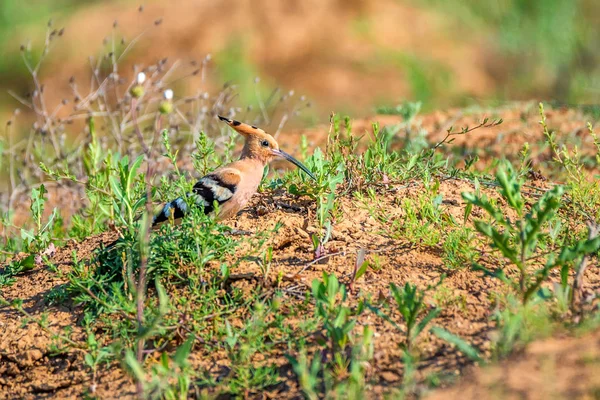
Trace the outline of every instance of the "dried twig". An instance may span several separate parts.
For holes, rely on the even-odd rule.
[[[317,263],[330,257],[331,257],[339,255],[344,255],[347,253],[344,251],[337,251],[339,252],[331,253],[327,254],[317,258],[309,262],[299,271],[294,275],[298,275],[300,274],[306,270],[311,266]]]
[[[136,291],[136,308],[138,328],[137,355],[137,361],[143,365],[145,341],[142,334],[144,322],[144,312],[146,288],[146,275],[148,263],[148,248],[150,240],[151,226],[149,219],[152,214],[151,184],[152,166],[151,154],[150,150],[146,144],[137,121],[136,97],[132,97],[131,106],[131,113],[135,131],[146,158],[147,168],[145,179],[146,199],[146,226],[140,226],[140,229],[144,229],[144,233],[140,247],[140,261],[137,286]],[[143,397],[143,383],[137,380],[136,385],[137,394],[139,398]]]
[[[480,128],[484,128],[493,127],[501,124],[503,121],[502,119],[494,120],[490,123],[488,118],[484,118],[478,125],[471,127],[466,126],[459,131],[454,131],[452,126],[446,130],[446,136],[439,142],[430,149],[435,150],[445,144],[449,144],[453,142],[454,138],[449,139],[454,136],[463,135],[471,132]]]

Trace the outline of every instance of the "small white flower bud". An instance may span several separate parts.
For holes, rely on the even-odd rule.
[[[137,75],[136,83],[140,85],[144,83],[146,79],[146,74],[143,72],[139,72]]]
[[[169,89],[166,89],[163,94],[164,99],[167,100],[172,100],[173,98],[173,90]]]

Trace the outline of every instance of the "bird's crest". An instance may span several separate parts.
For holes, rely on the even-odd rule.
[[[279,150],[279,146],[276,140],[262,129],[255,126],[244,123],[221,116],[218,116],[220,120],[225,122],[237,132],[246,138],[241,158],[251,158],[260,160],[262,162],[267,163],[278,154],[274,153]]]
[[[219,120],[226,122],[230,126],[237,132],[244,136],[262,136],[266,135],[270,137],[272,135],[267,134],[264,130],[253,125],[246,124],[239,121],[230,119],[219,115]]]

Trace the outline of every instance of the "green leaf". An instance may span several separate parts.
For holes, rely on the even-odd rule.
[[[441,339],[456,346],[456,348],[472,360],[481,363],[485,362],[481,357],[476,349],[471,345],[458,336],[451,333],[441,327],[433,326],[430,331],[435,335]]]
[[[84,359],[86,363],[89,367],[93,367],[95,364],[94,359],[90,353],[86,353],[84,357]]]
[[[183,344],[178,347],[174,355],[173,359],[176,364],[181,368],[185,367],[187,364],[187,359],[189,356],[193,347],[194,341],[195,339],[193,335],[189,335],[189,336]]]
[[[369,266],[370,265],[368,260],[366,261],[364,261],[358,269],[356,274],[355,276],[355,280],[357,280],[365,274]]]
[[[515,264],[519,263],[518,257],[518,253],[517,249],[511,247],[510,238],[509,234],[505,231],[501,233],[493,226],[482,221],[476,221],[475,226],[478,231],[488,237],[492,239],[494,247],[500,250],[503,255],[509,259]]]
[[[24,272],[32,270],[35,266],[35,254],[31,254],[26,257],[22,259],[19,261],[17,266],[20,272]]]
[[[570,272],[570,265],[568,264],[564,264],[561,268],[560,272],[561,280],[561,284],[562,288],[566,288],[568,284],[569,270]]]
[[[135,202],[132,208],[134,212],[146,205],[146,196],[144,195]]]
[[[220,267],[221,271],[221,277],[223,281],[227,281],[230,275],[230,270],[229,266],[225,263],[222,263]]]
[[[555,186],[544,194],[532,208],[525,218],[526,225],[524,229],[525,239],[525,244],[529,251],[533,253],[537,242],[538,234],[541,230],[542,226],[554,217],[556,211],[560,206],[560,200],[564,191],[561,186]]]
[[[96,348],[97,346],[97,341],[95,337],[94,333],[90,332],[88,335],[87,340],[88,346],[91,348]]]
[[[357,269],[353,280],[357,280],[364,275],[368,268],[369,264],[369,262],[365,260],[365,255],[366,253],[364,248],[361,248],[358,253],[357,256],[356,263]]]
[[[413,339],[417,337],[425,328],[430,322],[440,314],[442,310],[439,308],[435,308],[434,310],[430,311],[428,315],[421,320],[415,329],[412,334]]]
[[[483,271],[485,276],[490,276],[500,280],[501,281],[506,284],[508,284],[511,282],[505,274],[503,270],[499,269],[495,270],[491,270],[479,264],[475,263],[472,268],[477,271]]]
[[[493,206],[485,195],[479,197],[475,194],[467,192],[463,192],[461,195],[466,201],[475,205],[482,208],[499,223],[505,226],[508,226],[508,221],[504,217],[501,211]]]
[[[137,174],[137,172],[142,163],[144,159],[144,155],[139,155],[136,159],[129,170],[129,173],[127,177],[127,186],[126,186],[129,190],[132,186],[133,180],[134,180]]]
[[[117,179],[116,177],[112,176],[109,179],[110,184],[112,190],[120,202],[124,203],[128,200],[127,199],[124,192],[123,191],[120,183]]]
[[[226,331],[227,335],[225,339],[225,341],[228,345],[230,349],[233,349],[237,343],[238,338],[237,337],[234,333],[232,328],[231,325],[228,320],[225,321],[226,325]]]
[[[368,303],[365,303],[366,307],[370,309],[373,312],[379,317],[383,319],[389,323],[401,332],[404,332],[404,330],[386,314],[378,308]]]
[[[26,241],[29,244],[35,240],[35,236],[32,230],[26,230],[22,228],[21,231],[21,238]]]
[[[407,164],[406,168],[406,172],[408,172],[412,170],[416,164],[419,158],[419,154],[417,153],[410,157],[408,164]]]
[[[327,291],[327,295],[329,300],[332,301],[334,300],[337,293],[338,293],[339,287],[339,283],[336,276],[332,274],[327,276],[329,277],[326,279]]]
[[[466,207],[465,210],[464,215],[464,219],[463,223],[466,224],[470,215],[472,211],[473,205],[473,203],[469,202]]]
[[[141,382],[145,382],[145,373],[141,364],[137,360],[132,350],[128,348],[125,352],[124,362],[137,381]]]
[[[156,279],[155,284],[158,296],[159,302],[159,312],[161,315],[165,315],[168,313],[169,309],[169,299],[165,289],[164,288],[158,279]]]
[[[490,238],[492,238],[493,234],[492,229],[492,225],[482,221],[475,221],[474,225],[477,230],[481,233]]]
[[[574,246],[568,247],[564,247],[561,251],[557,261],[561,264],[572,261],[576,259],[582,255],[589,254],[597,252],[600,248],[600,236],[593,239],[581,240],[577,242]]]
[[[517,211],[520,216],[523,210],[524,202],[521,193],[521,184],[513,170],[512,165],[508,162],[504,162],[498,169],[496,176],[500,186],[500,192],[507,201],[510,206]]]
[[[46,224],[42,227],[42,231],[45,231],[51,227],[54,221],[58,215],[58,209],[59,208],[55,207],[50,215]]]

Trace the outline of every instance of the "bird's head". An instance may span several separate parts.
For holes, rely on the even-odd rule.
[[[273,158],[278,157],[284,158],[295,165],[309,175],[312,179],[317,180],[312,173],[306,166],[289,154],[279,149],[277,141],[269,134],[260,128],[227,118],[219,115],[219,119],[226,123],[245,138],[244,148],[242,152],[242,158],[252,158],[260,161],[265,164],[269,163]]]

